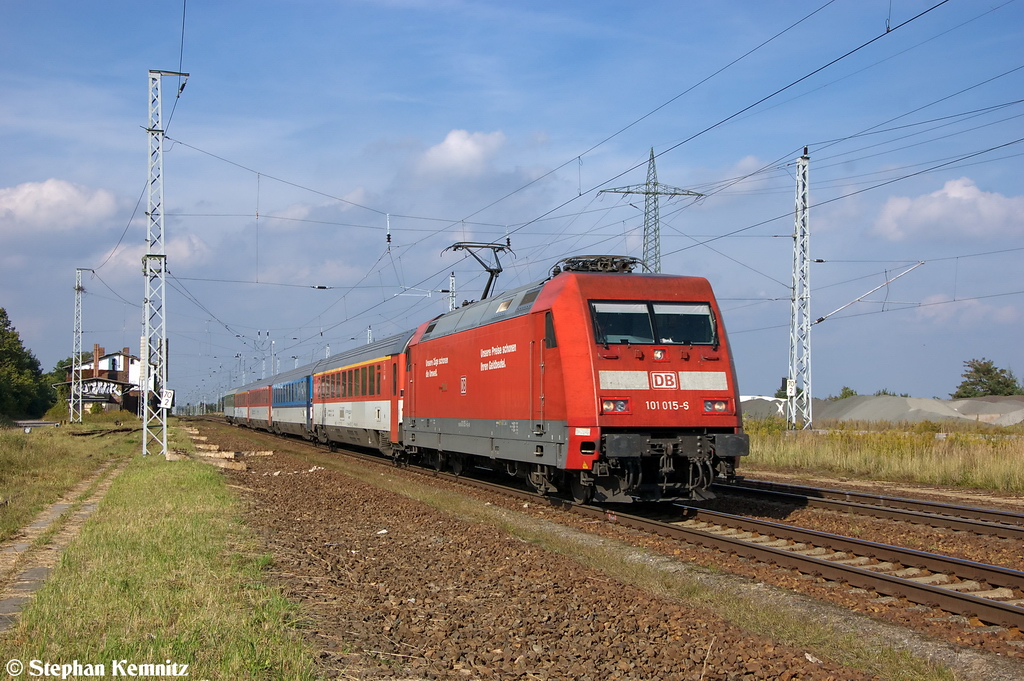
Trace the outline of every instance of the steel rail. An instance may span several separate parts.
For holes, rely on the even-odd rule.
[[[771,496],[798,505],[842,511],[854,510],[860,514],[994,536],[1011,539],[1024,540],[1024,514],[992,509],[850,491],[788,485],[762,481],[745,480],[737,484],[714,484],[713,490],[746,496]]]
[[[559,498],[548,497],[498,484],[443,472],[417,471],[424,474],[531,501],[542,501],[550,506],[615,523],[793,569],[889,596],[905,598],[910,601],[1002,626],[1024,628],[1024,608],[1010,604],[859,567],[709,532],[593,506],[581,505]],[[847,551],[938,573],[951,573],[961,578],[984,582],[993,585],[1024,590],[1024,572],[980,563],[764,521],[679,505],[685,508],[694,519],[739,527],[748,532],[769,533],[777,537],[825,545],[832,549]]]
[[[880,560],[933,571],[953,573],[960,577],[1002,586],[1024,590],[1024,572],[1017,570],[875,542],[768,521],[718,512],[677,504],[691,512],[694,519],[741,528],[746,531],[770,534],[776,537],[821,545],[840,551],[846,551]]]
[[[1024,628],[1024,608],[985,598],[829,560],[805,555],[728,536],[594,507],[586,507],[588,516],[602,517],[627,526],[793,569],[857,587],[869,589],[885,595],[905,598],[910,601],[1004,626]],[[753,532],[788,533],[787,539],[802,540],[815,538],[819,544],[838,550],[852,550],[855,545],[861,555],[870,555],[868,549],[877,550],[873,557],[885,560],[903,555],[908,562],[894,561],[906,565],[941,572],[956,566],[955,575],[1008,587],[1024,584],[1024,573],[1013,570],[870,542],[737,516],[716,513],[693,508],[698,519],[713,522],[726,521],[729,525]]]
[[[409,471],[523,499],[545,503],[550,506],[667,537],[780,566],[921,604],[1003,626],[1024,629],[1024,608],[978,596],[808,555],[663,521],[653,520],[600,507],[588,506],[446,472],[408,467]],[[889,560],[938,573],[948,570],[959,576],[1012,588],[1024,589],[1024,573],[1013,570],[805,529],[684,506],[691,518],[739,527],[750,532],[764,532],[796,541],[810,540],[834,549],[853,551],[882,560]],[[338,448],[345,455],[386,466],[394,463],[380,457]],[[311,447],[320,448],[314,443],[303,442]]]

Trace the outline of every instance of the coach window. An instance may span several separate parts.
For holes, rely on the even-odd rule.
[[[360,368],[360,395],[367,395],[367,367],[365,366]]]

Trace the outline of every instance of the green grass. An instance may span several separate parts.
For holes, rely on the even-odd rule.
[[[191,665],[190,679],[315,679],[313,657],[296,629],[298,610],[265,582],[265,574],[273,559],[256,551],[256,544],[238,520],[236,502],[215,468],[190,461],[168,462],[159,457],[135,457],[117,479],[77,540],[64,552],[58,566],[22,616],[13,635],[0,643],[0,656],[16,659],[107,664],[108,676],[112,659],[137,664],[171,662]]]

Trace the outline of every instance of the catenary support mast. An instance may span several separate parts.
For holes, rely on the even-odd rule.
[[[148,171],[147,252],[143,259],[143,269],[145,284],[143,331],[140,346],[141,371],[140,390],[140,413],[143,421],[142,454],[167,454],[167,414],[172,405],[172,393],[167,389],[168,359],[165,289],[167,265],[164,236],[164,218],[163,151],[164,129],[162,114],[162,80],[163,76],[188,77],[185,73],[155,70],[149,70],[149,115],[146,129],[149,137]]]
[[[810,314],[810,290],[809,275],[810,271],[809,240],[809,194],[808,175],[809,157],[806,146],[803,155],[797,161],[796,190],[790,336],[789,371],[787,382],[788,420],[790,427],[808,429],[812,427],[811,351],[810,333],[812,322]]]
[[[81,423],[83,412],[83,393],[84,383],[82,373],[81,359],[83,350],[82,345],[83,324],[82,307],[82,295],[84,291],[82,283],[82,271],[92,272],[92,269],[76,268],[74,328],[74,335],[72,359],[72,374],[70,390],[69,413],[69,423]]]

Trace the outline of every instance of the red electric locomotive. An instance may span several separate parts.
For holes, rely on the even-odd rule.
[[[561,261],[547,280],[466,305],[409,331],[231,391],[225,397],[225,414],[231,423],[300,435],[324,443],[343,443],[376,447],[396,460],[411,459],[460,472],[468,465],[488,467],[523,478],[541,493],[570,493],[579,501],[613,502],[710,498],[709,486],[716,477],[733,478],[738,458],[749,453],[749,439],[743,432],[734,367],[719,309],[708,282],[704,278],[634,273],[635,257],[584,256]]]
[[[749,437],[743,433],[734,367],[721,317],[709,283],[703,278],[631,272],[638,260],[611,256],[585,256],[561,261],[550,279],[465,306],[419,327],[409,340],[404,357],[404,397],[391,434],[392,447],[457,471],[470,462],[503,468],[543,493],[570,492],[576,500],[604,502],[709,498],[709,486],[716,476],[733,477],[738,458],[749,453]]]

